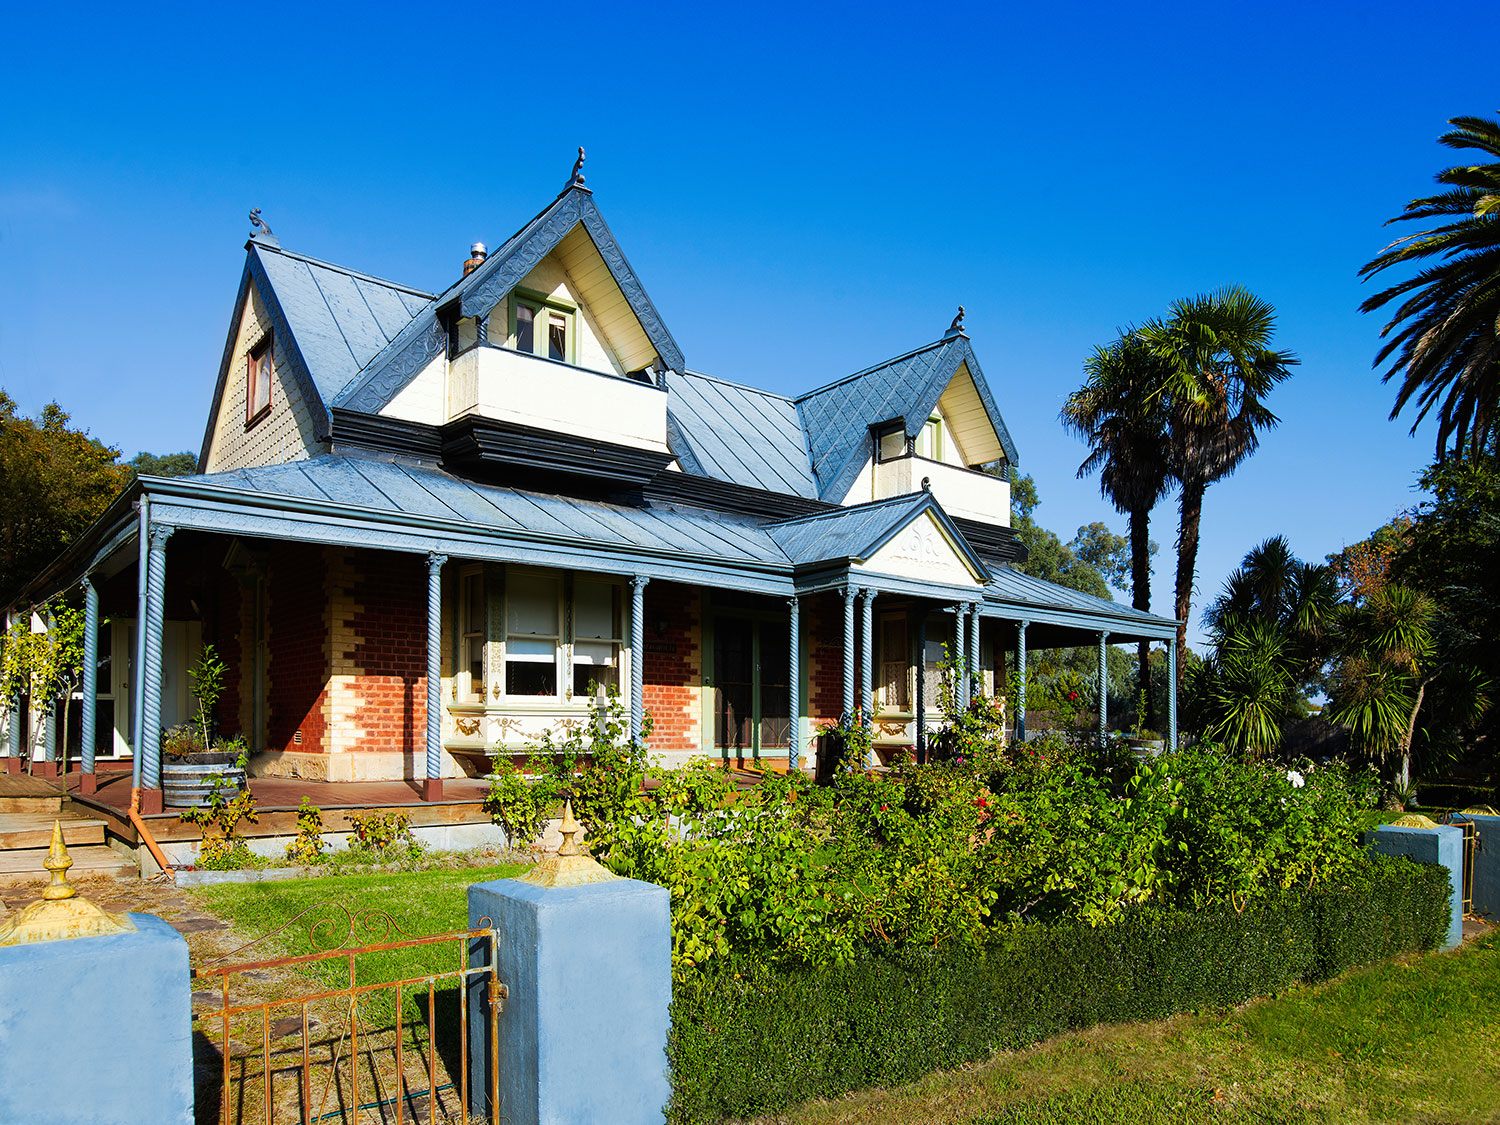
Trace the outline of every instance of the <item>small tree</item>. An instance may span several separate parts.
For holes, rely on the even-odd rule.
[[[193,682],[193,694],[199,705],[199,718],[204,748],[210,751],[213,747],[213,731],[211,727],[211,717],[223,693],[227,667],[218,657],[213,644],[203,644],[197,664],[188,672]]]
[[[60,701],[62,705],[61,723],[63,735],[59,742],[59,759],[66,764],[66,731],[71,708],[71,697],[81,678],[83,649],[83,612],[62,603],[48,610],[43,608],[48,623],[45,631],[33,632],[27,615],[16,618],[5,637],[3,661],[0,665],[0,710],[16,721],[23,700],[28,699],[32,708],[53,718]],[[42,728],[39,723],[31,734],[26,756],[34,761]]]

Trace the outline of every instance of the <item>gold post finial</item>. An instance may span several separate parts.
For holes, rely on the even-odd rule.
[[[42,866],[50,873],[50,885],[43,891],[42,899],[48,901],[61,901],[75,897],[76,891],[67,878],[67,872],[73,866],[73,862],[66,849],[60,819],[55,819],[49,852]]]
[[[42,865],[49,874],[50,882],[39,899],[17,912],[0,925],[0,946],[135,932],[137,927],[127,915],[110,913],[78,895],[66,876],[73,863],[67,851],[60,819],[55,819],[49,852]]]
[[[610,881],[620,878],[597,862],[580,847],[575,838],[582,829],[572,812],[571,801],[567,800],[564,805],[563,813],[559,829],[564,841],[555,855],[544,858],[524,876],[519,877],[519,881],[542,887],[568,887]]]
[[[563,838],[563,842],[557,853],[559,857],[568,857],[580,855],[580,849],[575,839],[580,827],[574,816],[570,800],[565,800],[564,808],[559,830]]]

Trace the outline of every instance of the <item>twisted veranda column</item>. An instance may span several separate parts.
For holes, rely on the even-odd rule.
[[[644,590],[650,578],[638,575],[631,578],[630,669],[630,736],[632,743],[639,743],[644,727]]]
[[[161,729],[160,725],[166,544],[174,530],[170,525],[152,525],[149,532],[147,599],[144,629],[145,657],[143,672],[144,701],[139,752],[143,757],[141,789],[158,792],[161,787]]]
[[[427,645],[425,739],[425,767],[424,796],[426,800],[440,800],[442,796],[442,691],[441,662],[442,624],[442,568],[448,557],[438,553],[429,553],[427,557]]]
[[[802,702],[800,698],[800,600],[796,595],[787,599],[789,614],[789,699],[788,773],[797,773],[800,768],[801,726]]]
[[[1098,643],[1098,729],[1101,745],[1107,734],[1107,693],[1108,689],[1107,666],[1107,644],[1108,632],[1100,632]]]
[[[1017,655],[1016,661],[1018,685],[1014,725],[1015,739],[1024,743],[1026,735],[1025,721],[1026,715],[1027,681],[1027,666],[1026,633],[1029,622],[1022,619],[1018,624]]]
[[[1178,736],[1177,715],[1177,682],[1176,641],[1171,639],[1168,643],[1168,736],[1167,749],[1173,751],[1177,749]]]
[[[85,575],[82,582],[84,593],[84,614],[83,661],[81,685],[81,791],[90,794],[96,790],[96,752],[95,748],[97,704],[99,601],[98,592],[91,575]]]
[[[856,590],[852,587],[846,586],[844,590],[844,621],[843,668],[844,675],[842,720],[852,722],[855,700],[855,690],[854,686],[855,672],[854,631]]]

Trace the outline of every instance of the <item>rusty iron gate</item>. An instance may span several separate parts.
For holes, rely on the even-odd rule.
[[[222,1068],[218,1116],[211,1119],[200,1104],[197,1121],[241,1125],[298,1122],[302,1125],[341,1125],[469,1123],[471,1103],[486,1104],[485,1121],[500,1123],[497,1098],[471,1098],[469,1007],[477,1003],[485,1018],[484,1058],[492,1094],[498,1087],[498,1020],[509,989],[497,978],[497,934],[487,917],[474,928],[424,936],[408,936],[385,911],[373,908],[355,913],[337,903],[324,903],[302,911],[272,933],[192,972],[197,984],[194,1017],[198,1031],[218,1045]],[[306,931],[311,953],[227,964],[221,963],[290,929],[300,921],[328,911]],[[381,940],[355,946],[356,934],[378,931]],[[405,971],[415,961],[430,972]]]

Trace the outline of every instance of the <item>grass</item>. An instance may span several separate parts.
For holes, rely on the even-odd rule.
[[[1185,1122],[1272,1122],[1330,1124],[1500,1122],[1500,938],[1493,934],[1454,953],[1401,958],[1226,1012],[1187,1014],[1157,1023],[1110,1026],[1071,1034],[958,1071],[935,1074],[898,1090],[866,1091],[831,1102],[818,1102],[764,1121],[787,1125],[1143,1125]]]
[[[272,937],[230,958],[235,963],[298,955],[345,944],[354,947],[468,929],[467,888],[474,883],[510,877],[525,872],[527,864],[504,865],[410,872],[382,871],[265,883],[231,884],[194,888],[190,894],[207,909],[227,921],[248,939]],[[457,941],[361,955],[356,970],[361,984],[453,972],[460,964],[461,943]],[[326,988],[348,985],[348,960],[334,959],[309,964],[302,971]],[[370,996],[371,1015],[389,1015],[389,1000],[383,992]]]

